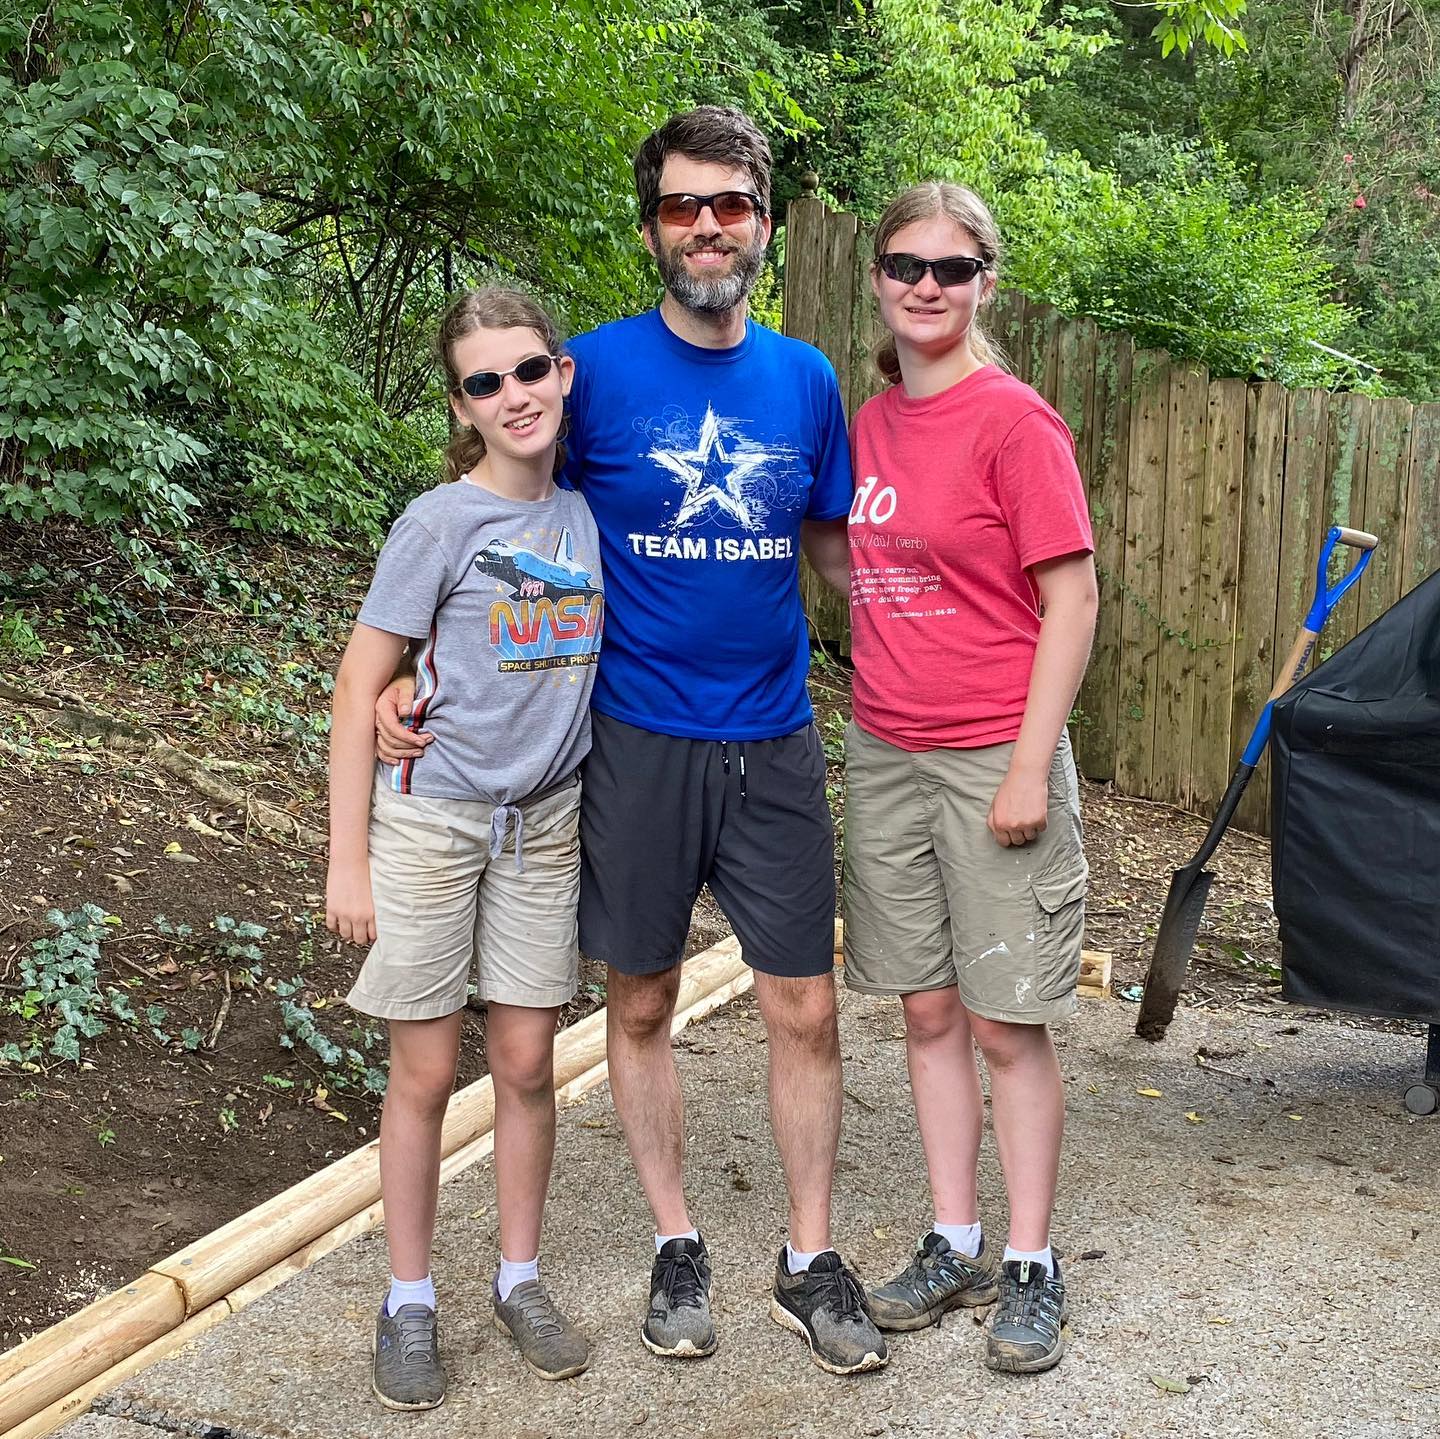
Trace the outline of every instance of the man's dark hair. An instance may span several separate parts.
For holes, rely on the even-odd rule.
[[[673,116],[642,143],[634,158],[635,181],[642,225],[650,225],[660,193],[661,172],[668,155],[677,154],[696,161],[716,163],[746,170],[767,212],[770,205],[771,151],[765,136],[745,114],[735,108],[705,105]]]

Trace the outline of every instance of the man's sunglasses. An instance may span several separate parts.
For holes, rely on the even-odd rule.
[[[765,205],[759,196],[750,192],[732,190],[706,195],[683,193],[670,193],[659,196],[650,213],[664,223],[680,226],[693,225],[703,210],[708,206],[721,226],[738,226],[765,212]]]
[[[954,256],[928,260],[905,252],[886,252],[878,257],[876,263],[881,272],[889,278],[908,286],[919,284],[927,270],[932,273],[937,284],[943,288],[967,284],[990,266],[986,260],[970,256]]]
[[[503,372],[487,371],[476,372],[462,379],[459,386],[470,398],[481,399],[496,395],[501,389],[505,378],[513,375],[526,386],[536,384],[550,374],[556,358],[545,353],[524,359],[511,369]]]

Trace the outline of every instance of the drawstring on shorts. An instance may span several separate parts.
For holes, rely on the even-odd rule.
[[[734,742],[736,746],[739,778],[739,792],[742,805],[747,796],[746,779],[745,746],[743,742]],[[723,773],[728,776],[731,771],[729,748],[732,742],[721,741]]]

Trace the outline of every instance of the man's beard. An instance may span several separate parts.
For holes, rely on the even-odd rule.
[[[728,273],[717,275],[694,275],[685,267],[682,247],[657,245],[655,255],[658,269],[665,288],[684,309],[701,315],[722,315],[731,312],[745,301],[758,279],[763,263],[766,243],[758,239],[750,245],[737,245],[729,252],[734,256]]]

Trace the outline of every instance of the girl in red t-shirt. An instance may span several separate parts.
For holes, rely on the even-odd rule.
[[[1064,1285],[1048,1241],[1063,1131],[1063,1084],[1047,1024],[1071,1012],[1080,956],[1086,876],[1076,778],[1065,727],[1088,657],[1097,605],[1090,525],[1069,430],[1038,394],[1006,372],[979,319],[994,293],[1000,240],[988,208],[966,188],[932,182],[903,193],[877,227],[871,282],[888,335],[876,359],[889,387],[859,410],[852,431],[857,491],[850,519],[854,717],[848,736],[846,840],[846,983],[859,991],[903,996],[910,1078],[935,1206],[934,1222],[905,1271],[870,1296],[880,1328],[921,1329],[953,1306],[999,1302],[987,1330],[987,1365],[1015,1373],[1051,1368],[1063,1353]],[[981,1235],[976,1175],[983,1109],[974,1043],[987,1058],[996,1139],[1009,1198],[1010,1228],[1003,1255]]]

